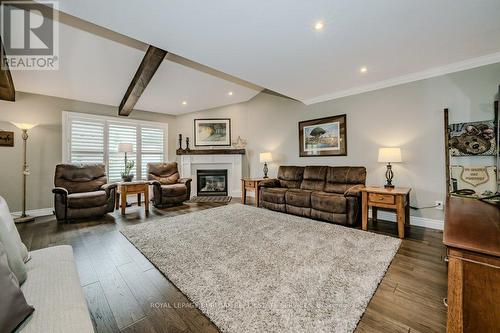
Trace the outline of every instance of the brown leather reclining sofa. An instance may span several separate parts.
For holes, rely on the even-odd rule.
[[[105,164],[60,164],[56,166],[54,181],[55,187],[52,191],[54,194],[54,212],[58,221],[63,221],[68,222],[71,220],[93,217],[98,217],[114,211],[117,184],[107,184],[106,170]]]
[[[277,211],[350,226],[356,225],[360,222],[361,214],[361,194],[360,190],[366,183],[366,167],[345,167],[311,166],[302,167],[294,166],[280,166],[277,179],[268,179],[259,183],[259,206],[265,208]]]

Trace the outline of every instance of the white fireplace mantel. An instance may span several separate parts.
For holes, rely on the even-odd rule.
[[[197,169],[226,169],[228,172],[228,191],[229,195],[238,197],[241,196],[241,187],[240,187],[243,169],[242,160],[242,154],[230,154],[214,155],[210,154],[204,155],[199,154],[195,155],[180,155],[180,167],[181,177],[186,178],[192,178],[191,193],[192,196],[196,195],[197,183]]]

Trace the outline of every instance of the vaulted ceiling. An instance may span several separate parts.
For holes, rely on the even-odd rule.
[[[75,20],[66,17],[59,25],[59,71],[11,71],[17,90],[27,92],[115,106],[119,105],[147,49],[147,44],[110,33],[96,27],[74,23]],[[162,64],[136,105],[135,109],[171,114],[180,114],[248,100],[257,94],[261,89],[256,86],[244,86],[194,68],[195,64],[188,66],[177,63],[175,57],[170,61],[168,56]]]
[[[58,3],[61,11],[131,38],[144,47],[140,50],[66,25],[61,26],[61,71],[52,73],[13,73],[17,89],[114,105],[118,105],[149,43],[175,55],[246,81],[242,83],[178,61],[165,60],[137,104],[138,109],[176,114],[248,100],[264,88],[299,100],[307,104],[477,66],[500,61],[500,0],[463,1],[449,0],[310,0],[235,1],[177,0],[164,1],[152,0],[131,1],[115,0],[66,0]],[[325,25],[318,31],[313,26],[320,21]],[[366,72],[359,71],[366,66]]]

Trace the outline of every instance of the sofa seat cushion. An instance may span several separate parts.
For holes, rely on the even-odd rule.
[[[36,311],[19,327],[19,332],[25,333],[46,332],[56,333],[79,332],[94,332],[93,327],[78,275],[71,246],[63,245],[30,252],[31,260],[27,262],[28,278],[21,288],[28,303],[34,307]]]
[[[307,190],[295,189],[290,189],[290,190],[286,192],[285,198],[287,206],[288,205],[292,205],[298,207],[303,207],[310,208],[311,206],[311,195],[312,191]]]
[[[340,214],[346,214],[346,198],[342,195],[333,193],[321,192],[312,192],[311,197],[311,205],[313,209],[325,212]]]
[[[164,185],[161,186],[163,195],[171,197],[178,196],[186,195],[187,193],[187,188],[185,184],[181,184],[177,183],[178,184]]]
[[[285,204],[285,196],[286,192],[290,189],[284,188],[262,188],[262,192],[261,194],[262,200],[270,203],[281,204]]]
[[[89,192],[73,193],[68,195],[68,207],[73,208],[89,208],[98,206],[102,206],[107,204],[108,196],[104,190],[97,191]]]

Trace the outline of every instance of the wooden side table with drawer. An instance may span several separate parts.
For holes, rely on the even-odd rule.
[[[241,179],[242,189],[241,187],[242,195],[242,199],[241,197],[242,204],[246,204],[246,195],[247,191],[253,191],[255,194],[255,206],[257,206],[258,208],[259,202],[259,195],[258,186],[259,182],[264,180],[264,178],[243,178]]]
[[[377,221],[377,208],[395,209],[397,214],[398,234],[399,238],[404,238],[405,230],[405,224],[409,222],[410,215],[409,214],[409,194],[411,190],[410,188],[395,187],[396,188],[372,187],[366,187],[361,190],[362,192],[362,229],[367,231],[368,225],[368,211],[369,207],[372,207],[372,220]]]

